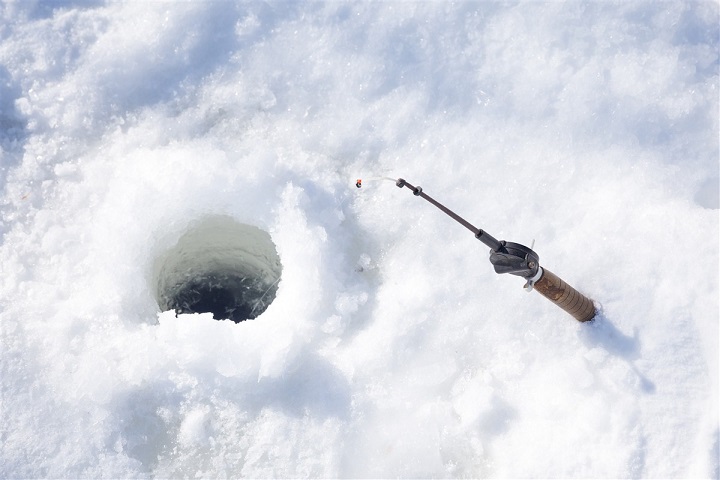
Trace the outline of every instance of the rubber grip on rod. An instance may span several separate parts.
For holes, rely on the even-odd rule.
[[[569,285],[553,273],[543,267],[543,273],[540,279],[534,283],[533,288],[571,315],[577,320],[581,322],[585,322],[593,319],[596,313],[592,300],[585,296]]]

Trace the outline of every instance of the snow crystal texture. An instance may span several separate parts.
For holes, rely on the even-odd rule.
[[[356,477],[718,477],[719,177],[718,69],[719,7],[717,1],[661,2],[183,2],[3,0],[0,4],[0,478]],[[275,299],[258,318],[237,324],[204,314],[161,312],[154,295],[153,266],[196,224],[218,215],[269,232],[283,265]],[[494,274],[486,247],[432,206],[374,176],[403,177],[497,238],[534,246],[542,264],[596,301],[603,311],[592,324],[580,324],[538,294],[522,292],[522,279]]]

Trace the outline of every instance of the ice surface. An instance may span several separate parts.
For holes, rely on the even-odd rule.
[[[81,477],[716,477],[720,476],[718,408],[719,237],[718,2],[541,3],[445,2],[320,3],[200,2],[52,2],[11,0],[0,3],[0,159],[1,477]],[[225,216],[268,232],[283,263],[276,298],[253,322],[214,321],[211,314],[161,313],[154,294],[154,265],[193,225],[209,216]],[[498,239],[534,245],[541,263],[603,306],[595,323],[580,325],[539,295],[523,293],[522,280],[493,273],[484,245],[431,206],[388,182],[353,182],[374,176],[404,177]]]

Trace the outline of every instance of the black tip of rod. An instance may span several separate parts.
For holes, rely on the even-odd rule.
[[[405,186],[406,182],[404,179],[400,178],[396,181],[396,186],[400,188],[402,188]]]

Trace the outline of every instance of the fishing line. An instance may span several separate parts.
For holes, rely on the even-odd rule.
[[[390,181],[394,183],[396,183],[397,179],[381,176],[375,176],[373,177],[368,177],[364,179],[360,178],[357,179],[355,185],[357,188],[361,188],[363,184],[363,181],[370,182],[385,180]]]

